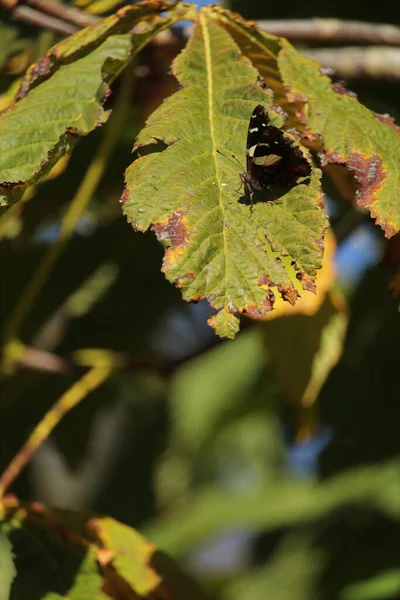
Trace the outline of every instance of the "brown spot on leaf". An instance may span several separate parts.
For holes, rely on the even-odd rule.
[[[356,179],[360,186],[356,193],[358,204],[362,207],[369,208],[373,218],[377,217],[376,213],[370,207],[376,198],[376,194],[382,182],[386,177],[386,173],[383,168],[381,159],[375,155],[368,157],[362,154],[355,152],[351,154],[347,163],[349,168],[354,172]],[[395,233],[394,228],[388,223],[378,220],[379,223],[389,237]]]
[[[297,121],[296,126],[301,125],[305,125],[307,122],[307,116],[305,112],[305,105],[308,101],[308,98],[301,93],[300,91],[295,89],[290,86],[284,86],[286,94],[287,101],[291,104],[297,105],[294,109],[294,113]]]
[[[289,102],[295,104],[308,102],[308,98],[298,90],[286,85],[284,87]]]
[[[352,171],[359,186],[356,192],[357,202],[361,207],[370,209],[371,216],[385,231],[386,237],[390,237],[396,233],[395,228],[389,223],[381,219],[372,206],[376,198],[376,194],[382,183],[386,178],[387,174],[382,164],[380,157],[376,155],[369,156],[356,152],[351,153],[346,160],[340,153],[326,151],[319,154],[320,159],[323,166],[329,163],[334,163],[345,164]]]
[[[342,95],[344,95],[357,99],[357,94],[354,92],[348,89],[344,81],[339,80],[333,83],[332,84],[332,90],[336,93]]]
[[[315,283],[309,279],[309,275],[308,277],[304,272],[297,272],[296,275],[297,280],[301,283],[302,287],[304,290],[309,291],[315,294],[317,290]]]
[[[303,110],[295,110],[294,113],[297,120],[299,122],[303,125],[305,125],[307,122],[307,118]]]
[[[321,75],[326,77],[331,78],[335,75],[335,71],[333,68],[329,67],[321,67],[319,70],[319,71]]]
[[[294,286],[290,285],[286,286],[281,284],[277,286],[277,288],[281,295],[283,299],[293,306],[296,302],[300,295],[294,287]]]
[[[16,100],[23,98],[31,88],[33,83],[38,79],[44,77],[49,74],[51,66],[51,59],[49,55],[45,55],[40,58],[31,66],[18,91],[16,95]]]
[[[272,281],[273,280],[269,277],[264,273],[263,273],[259,275],[258,280],[258,286],[263,288],[265,287],[269,287],[276,286],[276,284]]]
[[[124,204],[129,201],[130,193],[130,191],[128,187],[127,186],[124,190],[120,200],[121,203]]]
[[[269,312],[273,309],[273,307],[275,300],[275,296],[272,290],[268,290],[265,297],[263,301],[263,305],[260,306],[250,303],[246,305],[243,311],[245,313],[254,319],[259,319],[265,316]]]
[[[271,104],[271,110],[272,110],[276,113],[285,118],[286,121],[288,119],[288,115],[281,106],[273,104],[272,106]]]
[[[318,133],[309,129],[304,129],[301,133],[302,138],[307,141],[306,145],[308,149],[312,151],[317,154],[321,151],[322,146],[321,141],[321,135]]]
[[[265,316],[265,314],[269,311],[264,307],[259,307],[255,305],[249,304],[248,304],[243,311],[243,312],[249,316],[254,319],[259,319]]]
[[[189,242],[189,234],[185,222],[185,217],[183,212],[178,210],[174,212],[172,216],[167,221],[154,224],[153,229],[155,232],[157,239],[170,245],[166,250],[163,263],[163,272],[165,272],[176,264],[177,261],[182,255]]]
[[[341,164],[345,164],[346,162],[345,158],[338,152],[331,152],[326,150],[318,153],[321,162],[321,166],[323,167],[330,163]]]
[[[181,248],[187,246],[188,242],[188,232],[184,222],[183,212],[179,211],[175,211],[171,217],[165,222],[156,223],[153,228],[159,241],[169,241],[175,247]]]
[[[300,135],[298,131],[294,128],[291,128],[287,130],[287,133],[291,134],[297,141],[300,141]]]
[[[378,120],[384,123],[394,130],[400,135],[400,128],[395,122],[393,117],[388,114],[383,114],[373,113],[374,117]]]

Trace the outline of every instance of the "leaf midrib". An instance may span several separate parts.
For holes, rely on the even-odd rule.
[[[215,134],[213,103],[213,96],[214,92],[211,49],[210,38],[207,26],[207,21],[205,15],[200,12],[199,19],[199,23],[203,32],[206,71],[207,73],[209,118],[213,157],[215,162],[216,180],[218,187],[220,208],[222,215],[222,234],[223,244],[224,266],[225,296],[226,301],[227,287],[227,264],[226,260],[227,252],[226,238],[224,224],[224,208],[222,202],[222,191],[220,182]]]

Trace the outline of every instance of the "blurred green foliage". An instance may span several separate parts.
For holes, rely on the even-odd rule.
[[[371,268],[349,294],[350,318],[341,358],[327,378],[313,407],[304,407],[285,382],[302,364],[300,375],[310,372],[325,324],[322,308],[315,316],[284,317],[271,323],[246,323],[236,341],[217,343],[204,323],[211,310],[202,304],[187,306],[160,272],[162,252],[153,235],[134,233],[121,214],[119,200],[133,142],[146,114],[175,86],[168,74],[170,56],[156,48],[147,49],[138,60],[138,74],[121,135],[93,198],[32,310],[26,315],[20,335],[23,342],[63,357],[71,367],[71,371],[51,373],[19,365],[0,381],[0,470],[4,469],[46,411],[75,380],[79,370],[73,361],[74,352],[82,348],[107,348],[127,357],[125,367],[68,414],[10,490],[20,497],[69,508],[99,511],[145,531],[153,541],[179,558],[201,582],[210,598],[225,600],[397,600],[400,595],[400,399],[398,378],[400,322],[397,305],[386,290],[390,275],[380,267]],[[37,187],[33,198],[9,212],[1,226],[1,318],[3,326],[39,262],[57,236],[60,221],[111,122],[80,141],[63,172]],[[332,16],[332,6],[313,3],[270,6],[266,15],[265,3],[232,1],[232,8],[251,18]],[[25,48],[25,40],[39,41],[33,30],[7,24],[7,43],[0,46],[2,62]],[[343,3],[335,6],[342,17],[378,20],[387,21],[385,5]],[[394,88],[360,85],[364,101],[391,109]],[[244,558],[236,565],[232,547],[215,552],[221,535],[246,531]],[[292,468],[290,457],[308,448],[312,461],[307,473]],[[215,557],[206,569],[202,566],[200,550]],[[315,442],[327,431],[325,447],[319,455]],[[3,68],[2,75],[7,84],[16,77]]]

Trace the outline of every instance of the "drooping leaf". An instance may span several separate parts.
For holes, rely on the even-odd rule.
[[[98,566],[95,548],[75,542],[67,535],[62,526],[54,521],[48,520],[41,515],[42,509],[38,506],[31,512],[20,508],[16,510],[16,502],[12,501],[13,506],[6,506],[6,513],[3,524],[13,545],[17,575],[12,585],[10,600],[30,600],[34,598],[42,598],[48,600],[104,600],[108,597],[102,592],[103,579]]]
[[[294,307],[282,303],[275,311],[266,316],[263,328],[265,344],[269,354],[273,371],[279,382],[281,388],[290,400],[307,407],[314,403],[325,380],[341,356],[348,319],[346,302],[338,290],[332,290],[335,275],[333,261],[336,246],[331,232],[326,236],[324,263],[318,274],[318,291],[316,295],[305,293]]]
[[[30,600],[34,597],[50,600],[93,600],[143,598],[163,597],[172,600],[185,600],[189,597],[194,600],[204,600],[204,596],[197,585],[178,568],[175,563],[132,528],[109,518],[91,517],[80,512],[56,510],[38,503],[22,504],[14,497],[5,497],[1,526],[13,543],[17,575],[12,587],[11,600]]]
[[[160,241],[167,246],[163,267],[167,278],[181,288],[184,299],[190,301],[206,297],[213,306],[221,311],[209,321],[220,336],[233,338],[238,329],[237,313],[245,312],[259,318],[273,308],[274,299],[273,288],[292,304],[297,300],[299,288],[313,289],[316,271],[321,264],[325,218],[319,187],[319,169],[313,169],[311,183],[298,185],[274,202],[257,202],[252,213],[240,189],[239,169],[229,159],[232,154],[243,160],[249,119],[256,105],[261,103],[268,109],[272,124],[282,127],[285,118],[273,109],[271,94],[258,84],[258,73],[242,55],[229,35],[202,11],[191,39],[182,54],[174,61],[173,71],[183,88],[164,102],[152,115],[137,139],[135,150],[150,145],[158,140],[168,145],[166,149],[138,157],[126,172],[126,187],[123,197],[125,214],[136,229],[143,231],[152,227]],[[233,64],[235,70],[227,69],[227,64]]]
[[[377,115],[358,102],[354,94],[348,91],[342,83],[333,83],[317,63],[299,53],[287,40],[270,35],[240,17],[220,8],[213,8],[214,14],[229,30],[245,55],[249,57],[275,95],[275,99],[291,116],[291,122],[301,129],[303,140],[314,148],[319,148],[322,163],[346,165],[353,173],[359,185],[357,201],[360,206],[369,210],[371,215],[382,228],[388,238],[400,230],[400,181],[398,175],[398,165],[400,161],[400,130],[388,115]]]
[[[26,188],[48,172],[58,159],[71,151],[77,135],[85,135],[106,121],[110,113],[101,107],[110,93],[109,85],[129,60],[158,32],[180,19],[187,13],[186,7],[179,6],[165,17],[154,17],[154,10],[160,11],[170,4],[148,2],[123,9],[112,16],[87,29],[78,32],[53,48],[44,56],[31,66],[22,82],[14,102],[0,115],[0,205],[8,205],[19,199]],[[143,31],[139,33],[127,33],[136,22],[141,24]]]
[[[131,586],[139,595],[144,596],[151,592],[160,584],[161,580],[160,576],[150,567],[150,560],[156,549],[156,547],[133,529],[110,518],[105,518],[101,519],[92,519],[89,526],[94,529],[107,550],[109,551],[108,560],[118,572]]]

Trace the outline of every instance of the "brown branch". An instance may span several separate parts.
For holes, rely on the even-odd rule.
[[[84,28],[97,22],[102,19],[95,15],[89,14],[70,6],[50,0],[26,0],[26,4],[33,7],[38,10],[57,18],[63,21],[71,23],[78,28]]]
[[[12,12],[12,16],[13,20],[22,22],[55,32],[63,36],[69,36],[76,32],[79,28],[74,25],[31,8],[27,6],[17,6]]]
[[[337,19],[307,19],[305,20],[268,20],[256,21],[257,25],[272,34],[284,37],[292,41],[313,42],[326,42],[342,44],[390,45],[395,46],[400,45],[400,27],[387,24],[378,24],[353,21],[345,21]]]
[[[357,47],[331,48],[308,50],[302,52],[312,58],[324,66],[335,69],[336,74],[345,79],[365,78],[372,79],[400,80],[400,49],[395,47],[379,46],[366,47],[368,48]]]
[[[180,358],[170,360],[148,359],[138,359],[121,352],[112,352],[113,359],[119,370],[124,370],[138,372],[152,371],[163,377],[168,377],[172,374],[182,365],[202,355],[216,346],[226,342],[214,335],[208,342],[193,351],[186,354]],[[73,359],[69,360],[48,351],[43,350],[33,346],[25,346],[24,351],[19,354],[12,363],[12,366],[21,370],[33,370],[37,371],[57,373],[61,375],[68,374],[81,374],[84,368],[80,362]],[[251,326],[252,322],[244,322],[242,329]]]
[[[396,25],[368,23],[356,21],[345,21],[337,19],[317,19],[293,20],[262,20],[256,21],[257,25],[272,34],[284,37],[292,41],[313,42],[328,42],[340,44],[355,44],[400,46],[400,28]],[[0,4],[14,12],[14,18],[52,30],[63,35],[70,35],[71,31],[69,28],[64,28],[56,21],[52,21],[44,18],[47,15],[80,28],[91,25],[99,20],[98,16],[89,14],[70,6],[49,0],[26,0],[26,4],[39,10],[32,12],[25,11],[29,6],[17,6],[19,0],[0,0]],[[43,13],[43,18],[39,17],[37,13]]]
[[[63,374],[72,374],[72,365],[65,359],[50,352],[31,346],[26,346],[20,356],[17,357],[13,366],[19,367],[23,367],[27,369],[37,370],[43,372]]]

